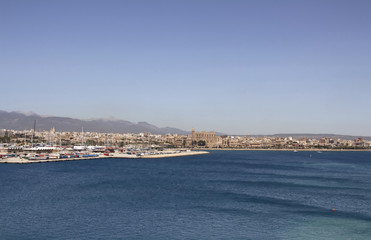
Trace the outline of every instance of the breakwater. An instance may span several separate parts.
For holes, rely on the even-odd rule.
[[[165,158],[174,157],[189,156],[196,155],[207,154],[210,152],[204,151],[189,151],[181,152],[163,151],[165,152],[160,152],[156,154],[149,154],[137,155],[131,154],[113,153],[108,156],[104,155],[100,155],[89,157],[62,158],[54,158],[39,160],[31,160],[20,157],[19,156],[15,157],[4,158],[0,159],[0,163],[26,164],[33,163],[57,162],[60,161],[71,161],[84,160],[99,159],[118,158],[127,159],[156,158]]]

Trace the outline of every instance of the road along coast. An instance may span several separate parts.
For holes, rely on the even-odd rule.
[[[264,149],[258,148],[214,148],[202,148],[203,150],[212,151],[287,151],[308,152],[306,151],[315,152],[322,152],[329,151],[327,152],[335,151],[335,152],[339,151],[346,152],[346,151],[355,152],[371,151],[371,149],[325,149],[298,149],[288,148],[282,149],[268,148]],[[196,151],[202,149],[200,148],[192,148],[192,150]]]
[[[91,157],[66,158],[60,158],[40,160],[31,160],[20,157],[14,157],[4,158],[0,159],[0,163],[26,164],[33,163],[57,162],[62,161],[73,161],[80,160],[103,159],[115,158],[126,159],[128,158],[133,159],[161,158],[177,157],[197,155],[208,154],[210,153],[206,151],[186,151],[182,152],[174,151],[162,151],[160,152],[156,152],[156,154],[149,154],[137,155],[121,153],[113,153],[108,156],[104,155],[99,155]]]

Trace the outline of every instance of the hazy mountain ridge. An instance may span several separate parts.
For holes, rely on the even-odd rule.
[[[83,126],[84,131],[94,132],[117,133],[134,133],[149,132],[155,134],[168,134],[166,133],[174,134],[187,135],[191,133],[177,128],[169,127],[160,128],[147,122],[143,122],[133,123],[129,121],[116,119],[111,117],[106,119],[87,119],[85,120],[66,117],[46,116],[42,116],[32,112],[23,113],[14,111],[10,112],[0,110],[0,129],[9,129],[18,130],[33,129],[34,120],[37,120],[36,130],[49,130],[54,127],[58,131],[73,131],[80,132]],[[323,134],[301,133],[278,133],[280,134],[264,135],[248,135],[252,137],[292,137],[296,139],[303,138],[313,138],[318,139],[323,137],[327,137],[335,139],[341,138],[342,139],[352,140],[361,137],[367,140],[371,140],[371,136],[355,136],[351,135],[329,134],[330,133]],[[222,133],[216,132],[216,135],[229,135]],[[233,135],[236,136],[247,136],[245,135]]]
[[[117,133],[132,133],[149,132],[155,134],[189,134],[189,132],[180,129],[168,127],[160,128],[154,125],[144,122],[133,123],[125,120],[101,119],[84,120],[65,117],[48,116],[44,117],[34,113],[30,114],[26,114],[21,112],[9,112],[0,110],[0,129],[12,129],[17,130],[32,129],[34,124],[34,120],[36,120],[36,130],[49,130],[54,127],[58,131],[80,131],[84,128],[84,131],[94,132]]]

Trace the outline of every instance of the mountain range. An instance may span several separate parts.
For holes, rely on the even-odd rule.
[[[153,134],[182,134],[186,135],[191,133],[180,129],[169,127],[160,128],[154,125],[144,122],[133,123],[129,121],[112,119],[100,119],[84,120],[66,117],[46,116],[42,116],[35,113],[9,112],[0,110],[0,129],[9,129],[18,130],[33,129],[35,119],[36,121],[36,131],[45,130],[49,130],[54,127],[58,131],[82,131],[82,127],[85,132],[119,133],[134,133],[149,132]]]
[[[26,113],[13,111],[9,112],[0,110],[0,129],[8,129],[19,130],[32,129],[36,119],[36,131],[45,130],[49,130],[54,127],[58,131],[73,131],[78,132],[82,130],[89,132],[114,133],[134,133],[149,132],[153,134],[175,134],[186,135],[190,134],[190,131],[185,131],[177,128],[169,127],[160,128],[154,125],[144,122],[133,123],[125,120],[109,119],[96,119],[84,120],[66,117],[46,116],[42,116],[32,112]],[[269,137],[292,137],[296,139],[301,138],[316,138],[329,137],[337,140],[338,138],[352,140],[359,137],[362,137],[366,140],[371,140],[371,136],[355,136],[349,135],[327,134],[295,133],[289,134],[285,133],[280,134],[266,135],[249,135],[252,137],[260,137],[264,136]],[[227,135],[217,131],[215,135]],[[242,137],[247,135],[238,135]]]

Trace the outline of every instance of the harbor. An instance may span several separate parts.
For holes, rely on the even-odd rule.
[[[116,158],[123,159],[133,159],[160,158],[179,157],[197,155],[207,154],[210,152],[204,151],[178,150],[165,150],[161,151],[143,151],[136,153],[131,152],[111,153],[102,153],[94,154],[96,153],[85,154],[76,153],[62,154],[36,154],[32,155],[16,154],[11,154],[1,155],[0,162],[1,163],[19,164],[40,163],[50,162],[69,161],[83,160],[102,159]]]
[[[34,128],[30,135],[28,145],[26,139],[23,144],[0,143],[0,163],[14,163],[19,164],[34,163],[81,160],[101,159],[118,158],[122,159],[159,158],[163,158],[188,156],[204,154],[208,154],[209,152],[202,150],[192,150],[189,148],[167,148],[163,145],[153,144],[147,139],[147,143],[128,144],[124,146],[118,146],[116,141],[113,145],[113,140],[109,143],[107,138],[103,145],[88,145],[83,130],[78,135],[78,141],[73,144],[63,145],[60,133],[58,138],[54,128],[51,129],[43,139],[44,141],[35,142],[36,134],[35,135],[36,121],[34,123]]]

